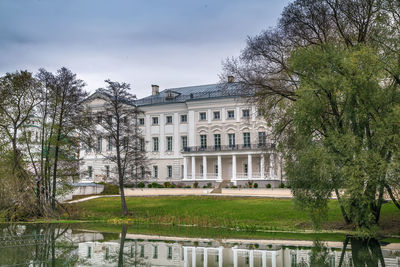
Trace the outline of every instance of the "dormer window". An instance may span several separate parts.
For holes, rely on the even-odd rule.
[[[174,93],[170,90],[169,89],[166,93],[166,98],[167,100],[171,100],[175,98],[175,97]]]

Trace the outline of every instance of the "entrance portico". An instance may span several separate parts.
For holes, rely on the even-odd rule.
[[[218,153],[187,153],[183,154],[183,169],[184,173],[183,175],[184,181],[209,181],[222,182],[223,180],[232,182],[236,186],[238,181],[258,181],[277,180],[275,161],[275,154],[262,151],[235,151],[235,153],[225,153],[222,151]]]

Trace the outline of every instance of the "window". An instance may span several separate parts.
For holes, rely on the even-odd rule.
[[[243,134],[243,143],[244,147],[250,147],[250,133],[248,132],[244,133]]]
[[[235,147],[235,134],[233,133],[229,134],[228,133],[228,137],[229,147],[231,148]]]
[[[154,125],[158,125],[158,117],[152,117],[152,124]]]
[[[146,173],[145,171],[145,167],[143,166],[140,167],[141,171],[141,178],[144,178]]]
[[[204,172],[204,168],[202,164],[200,166],[200,174],[203,174]]]
[[[155,152],[159,151],[159,142],[158,137],[153,137],[153,151]]]
[[[101,152],[102,150],[102,138],[100,135],[97,139],[97,152]]]
[[[167,167],[167,178],[172,178],[172,167],[173,166],[169,165]]]
[[[248,176],[248,164],[244,164],[243,166],[243,170],[246,176],[247,174]]]
[[[166,137],[167,143],[167,151],[172,151],[172,145],[173,145],[172,141],[172,137],[171,136],[167,136],[169,137]]]
[[[97,117],[97,123],[101,123],[102,121],[102,117],[103,116],[99,115]]]
[[[172,116],[166,116],[166,124],[172,124]]]
[[[218,165],[215,165],[215,174],[218,174]]]
[[[112,136],[108,137],[108,141],[107,150],[110,151],[112,150],[112,137],[110,137]]]
[[[122,122],[125,124],[128,124],[128,117],[126,116],[122,118]]]
[[[234,110],[229,110],[228,113],[228,119],[232,119],[235,118],[235,114]]]
[[[200,112],[200,120],[206,120],[206,112]]]
[[[140,138],[140,150],[143,151],[145,150],[145,139],[144,138]]]
[[[106,178],[109,178],[110,176],[110,167],[111,166],[107,165],[105,167]]]
[[[159,166],[155,165],[153,167],[153,178],[158,178],[158,167]]]
[[[153,255],[153,259],[157,259],[158,257],[158,246],[154,246],[154,250],[153,253],[154,251]]]
[[[183,150],[187,149],[187,136],[182,136],[181,138],[182,144],[182,148]]]
[[[263,116],[262,111],[261,109],[258,109],[257,114],[257,116]]]
[[[168,247],[168,259],[172,259],[172,247]]]
[[[214,134],[214,145],[215,149],[220,149],[221,147],[221,135],[219,134]]]
[[[215,111],[214,113],[213,111],[214,119],[215,120],[219,120],[220,118],[220,112],[219,111]]]
[[[200,135],[200,144],[201,148],[206,148],[207,146],[207,135]]]
[[[258,132],[258,142],[259,146],[265,146],[266,144],[266,132]]]
[[[144,255],[144,245],[141,245],[140,248],[140,257],[142,257],[143,259]]]
[[[185,114],[183,115],[181,115],[181,123],[186,123],[187,121],[187,115]]]
[[[248,118],[250,114],[249,111],[249,109],[243,109],[242,112],[242,117],[244,118]]]
[[[87,257],[87,258],[91,258],[92,256],[92,247],[90,246],[88,246]]]
[[[108,115],[107,118],[107,122],[110,126],[112,123],[112,115]]]
[[[88,176],[91,180],[93,177],[93,170],[92,166],[88,166]]]
[[[143,118],[139,118],[139,125],[144,125],[145,123],[145,119]]]

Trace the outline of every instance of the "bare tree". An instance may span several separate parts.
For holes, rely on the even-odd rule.
[[[99,91],[106,96],[106,101],[104,105],[104,109],[95,114],[97,123],[99,127],[99,136],[105,136],[116,149],[115,153],[110,153],[104,154],[106,160],[114,164],[112,172],[116,174],[120,191],[122,212],[124,216],[128,214],[125,198],[124,185],[130,181],[135,180],[145,176],[147,172],[147,160],[146,153],[144,149],[144,140],[138,126],[138,116],[140,113],[139,109],[134,105],[135,96],[129,93],[130,85],[125,83],[114,82],[106,79],[107,87]]]

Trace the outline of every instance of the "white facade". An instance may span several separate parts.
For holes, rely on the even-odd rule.
[[[217,85],[210,85],[168,89],[158,93],[157,87],[153,88],[153,95],[140,100],[136,103],[144,113],[139,118],[141,130],[145,140],[145,147],[150,163],[151,178],[146,181],[166,182],[192,184],[197,181],[200,186],[210,183],[225,181],[234,185],[243,185],[249,182],[258,183],[261,187],[268,183],[276,187],[281,181],[282,174],[279,155],[274,151],[272,142],[268,139],[269,131],[265,122],[255,106],[250,104],[247,100],[231,89],[227,93]],[[109,165],[99,153],[94,152],[86,153],[82,151],[83,163],[80,168],[86,171],[81,180],[97,182],[104,179]],[[88,103],[94,111],[101,109],[104,100],[94,97]],[[101,148],[104,154],[109,147],[106,139],[101,139]],[[236,84],[225,84],[232,87]]]

